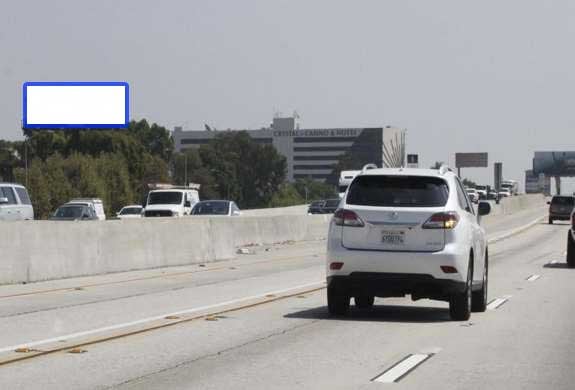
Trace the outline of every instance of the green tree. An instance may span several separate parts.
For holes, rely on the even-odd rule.
[[[17,143],[1,140],[0,141],[0,181],[14,181],[14,170],[18,167],[22,165],[21,159],[17,149]]]
[[[49,182],[44,173],[42,168],[43,162],[37,159],[30,162],[29,167],[29,180],[27,189],[28,189],[34,210],[35,218],[40,219],[48,217],[52,211],[51,204],[51,196],[49,188]],[[14,172],[16,182],[24,183],[26,174],[24,168],[17,168]]]
[[[334,186],[329,184],[316,181],[310,178],[296,180],[294,184],[295,189],[296,189],[301,197],[309,202],[316,200],[327,199],[332,198],[336,198],[338,195]]]
[[[104,204],[108,215],[112,215],[124,206],[136,202],[136,197],[130,182],[130,177],[125,159],[119,154],[108,154],[101,156],[98,160],[98,174],[103,180],[106,193]]]
[[[138,121],[131,121],[129,125],[128,132],[134,136],[146,149],[152,155],[160,157],[166,162],[171,161],[174,150],[174,144],[170,132],[165,127],[155,124],[150,125],[145,119]]]
[[[204,167],[208,167],[215,180],[219,194],[223,197],[236,201],[241,208],[249,208],[264,207],[269,204],[273,196],[285,179],[287,165],[284,157],[279,154],[272,145],[262,145],[255,142],[245,131],[235,132],[230,132],[219,133],[210,143],[201,146],[199,150],[200,157]]]
[[[196,183],[201,185],[200,190],[200,199],[216,199],[222,197],[219,191],[214,175],[206,165],[205,167],[200,155],[198,149],[189,149],[175,155],[174,157],[173,180],[174,184],[183,185],[187,183]]]
[[[280,186],[278,190],[272,197],[269,203],[269,207],[286,207],[296,205],[302,205],[305,201],[303,197],[302,197],[293,184],[289,183],[285,183]]]
[[[466,178],[465,177],[462,181],[462,184],[466,187],[475,188],[477,185],[477,183],[473,181]]]

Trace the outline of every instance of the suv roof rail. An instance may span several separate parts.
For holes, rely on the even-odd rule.
[[[196,183],[189,183],[188,186],[180,186],[167,183],[149,183],[147,187],[151,190],[158,190],[179,189],[192,189],[199,190],[201,185]]]
[[[376,169],[378,168],[376,164],[370,163],[365,165],[364,165],[361,171],[362,173],[368,170],[372,169]]]
[[[444,164],[445,165],[441,165],[441,167],[439,169],[439,174],[443,175],[448,172],[453,172],[451,168],[448,166]]]

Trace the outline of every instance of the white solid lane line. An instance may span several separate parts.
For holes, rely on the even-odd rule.
[[[530,282],[531,282],[535,281],[541,277],[542,276],[538,274],[534,274],[530,276],[526,279],[526,280]]]
[[[487,305],[487,309],[490,310],[495,310],[509,300],[510,297],[511,299],[511,296],[504,296],[506,297],[498,298],[497,298],[493,300]]]
[[[325,281],[291,287],[287,289],[272,291],[257,295],[241,298],[200,307],[192,308],[175,312],[145,318],[137,320],[94,329],[79,332],[26,343],[4,347],[0,347],[0,353],[12,352],[19,348],[31,348],[58,342],[63,340],[68,341],[88,336],[92,336],[118,330],[125,329],[135,326],[166,319],[165,317],[187,315],[198,313],[203,313],[208,311],[217,312],[223,309],[230,309],[230,306],[236,306],[241,307],[242,304],[249,304],[256,300],[263,300],[272,298],[279,298],[283,295],[288,295],[292,292],[304,289],[309,289],[320,288],[325,285]],[[204,315],[209,315],[209,312]]]
[[[373,382],[384,383],[393,383],[399,380],[422,363],[434,354],[413,354],[408,356],[372,380]]]

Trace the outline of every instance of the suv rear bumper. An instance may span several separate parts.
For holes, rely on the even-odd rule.
[[[390,273],[364,272],[353,272],[348,275],[333,275],[327,277],[327,284],[329,289],[334,289],[339,294],[351,296],[365,295],[383,297],[400,297],[411,293],[413,299],[428,298],[443,300],[447,300],[451,294],[463,292],[466,286],[466,282],[447,279],[436,279],[432,275],[420,274]]]
[[[549,218],[552,218],[556,220],[569,220],[570,218],[570,214],[551,213],[549,213],[549,214]]]

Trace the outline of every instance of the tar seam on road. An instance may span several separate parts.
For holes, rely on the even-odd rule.
[[[544,217],[540,217],[535,220],[525,225],[515,229],[506,232],[498,236],[488,239],[488,244],[493,244],[511,237],[523,232],[538,224],[543,218]]]
[[[373,382],[386,383],[394,383],[398,382],[405,377],[424,362],[435,354],[423,354],[411,354],[407,356],[382,373],[370,380]]]
[[[75,291],[79,288],[83,289],[88,288],[133,282],[155,279],[187,275],[229,269],[230,265],[224,265],[198,270],[180,272],[168,273],[157,275],[107,282],[89,284],[67,287],[33,291],[8,295],[0,296],[0,299],[16,298],[26,296],[52,293],[68,291]],[[240,267],[263,264],[271,262],[305,258],[309,256],[313,257],[319,253],[315,252],[314,253],[297,256],[278,257],[278,258],[262,260],[240,265],[236,265],[233,267]],[[199,263],[197,264],[191,264],[187,266],[202,266],[204,265]]]
[[[80,340],[74,344],[58,346],[54,348],[46,350],[31,349],[32,353],[28,355],[17,356],[4,359],[0,358],[0,366],[28,359],[84,346],[91,345],[139,334],[204,318],[245,309],[296,296],[305,293],[313,292],[325,289],[325,285],[319,286],[322,282],[297,286],[282,290],[234,300],[207,306],[160,315],[130,322],[76,333],[28,343],[24,343],[17,345],[8,347],[0,348],[0,353],[14,351],[19,348],[28,348],[40,345],[53,343],[72,338],[78,338],[84,336],[94,336],[95,339],[84,341]],[[196,312],[203,313],[198,315],[190,317],[179,318],[170,322],[153,325],[141,329],[129,330],[119,334],[114,334],[107,336],[103,335],[98,338],[97,334],[143,324],[154,321],[165,320],[167,316],[175,316],[183,314],[192,314]],[[250,300],[258,299],[266,295],[273,295],[273,298],[269,298],[256,302],[250,302]],[[240,305],[236,307],[225,308],[226,305],[232,305],[236,304]],[[211,308],[216,309],[214,312],[203,312]],[[224,307],[217,311],[216,307]],[[298,291],[298,289],[306,289],[303,291]]]

